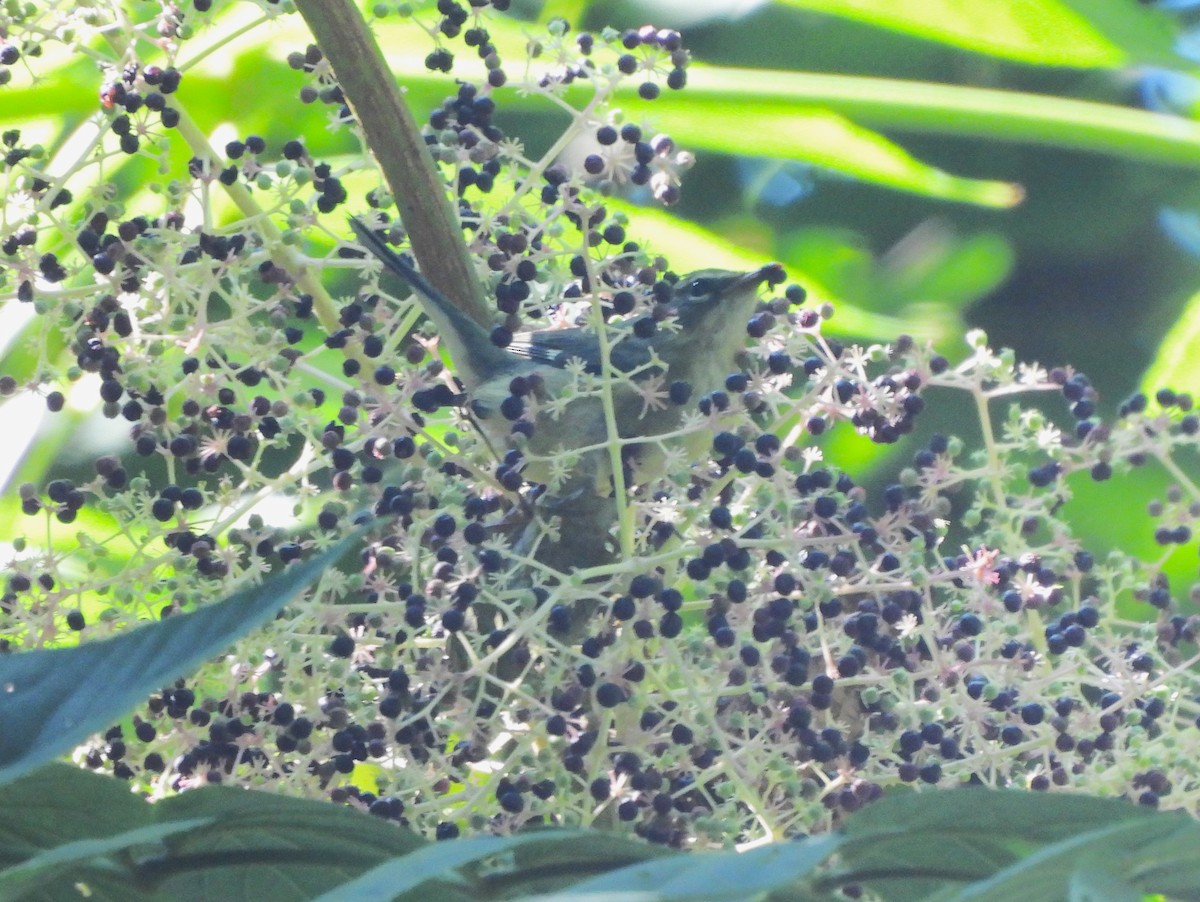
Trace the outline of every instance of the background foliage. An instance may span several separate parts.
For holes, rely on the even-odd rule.
[[[657,239],[682,269],[717,255],[731,265],[780,258],[811,292],[839,307],[831,329],[870,339],[908,331],[940,334],[943,351],[971,324],[985,328],[993,342],[1048,365],[1071,363],[1093,378],[1108,413],[1136,387],[1194,389],[1196,254],[1200,249],[1195,169],[1200,131],[1189,124],[1195,101],[1189,4],[1076,3],[983,4],[685,4],[514,4],[514,17],[545,20],[565,13],[581,27],[637,27],[645,21],[684,25],[698,61],[689,91],[662,99],[654,118],[699,155],[676,215],[701,225],[714,245],[664,229]],[[242,84],[255,99],[294,93],[295,77],[274,47],[301,47],[306,37],[295,18],[252,30],[253,6],[219,7],[220,28],[208,39],[220,52],[203,55],[189,71],[189,107],[221,137],[256,133],[276,147],[302,130],[314,156],[336,160],[350,149],[323,126],[324,111],[309,106],[306,119],[277,117],[272,102],[243,103]],[[81,127],[96,105],[80,84],[93,82],[94,62],[85,54],[60,53],[54,66],[39,60],[36,90],[19,64],[5,90],[5,121],[54,151]],[[95,439],[74,440],[77,429],[104,433],[103,424],[81,415],[48,421],[27,398],[28,409],[12,415],[40,419],[37,450],[10,441],[6,460],[20,464],[9,484],[77,471],[82,462],[70,449],[91,448]],[[423,68],[427,46],[384,19],[379,38],[419,117],[441,101],[444,81]],[[564,119],[532,101],[513,98],[500,110],[504,126],[536,149],[551,144]],[[1131,548],[1146,531],[1108,517],[1086,495],[1079,500],[1079,527],[1103,546]],[[884,449],[849,440],[835,450],[839,459],[883,485],[906,449]],[[1094,140],[1061,98],[1113,104],[1084,117],[1088,126],[1104,125],[1132,106],[1163,113]],[[962,115],[981,106],[977,95],[946,98],[942,85],[1027,92],[989,122]],[[20,379],[35,365],[29,347],[8,343],[4,370]],[[136,186],[149,174],[148,164],[124,161],[110,173],[119,185]],[[921,80],[879,100],[881,85],[854,78]],[[770,68],[763,76],[707,73],[704,66]],[[21,312],[10,306],[8,336],[20,334]],[[767,108],[778,109],[784,127],[760,124]],[[681,132],[674,118],[695,112],[697,126]],[[984,205],[942,201],[941,195],[990,199]],[[1148,476],[1140,501],[1163,489]],[[1023,119],[1037,101],[1046,101],[1031,125]],[[961,416],[948,409],[932,431]],[[1192,561],[1167,565],[1183,577]],[[229,44],[220,35],[246,31]],[[509,43],[521,41],[518,23]],[[836,169],[808,165],[813,158]]]
[[[1196,389],[1196,253],[1200,253],[1199,128],[1194,123],[1192,3],[1035,2],[1008,4],[817,2],[763,5],[736,15],[716,4],[678,8],[613,4],[514,5],[511,16],[490,25],[510,67],[530,34],[565,12],[582,27],[686,26],[687,45],[699,62],[689,69],[689,90],[646,104],[629,85],[616,98],[630,118],[648,117],[699,157],[672,216],[639,207],[646,195],[611,201],[681,271],[713,261],[732,266],[781,259],[815,304],[831,302],[836,312],[823,331],[847,340],[885,341],[906,332],[957,359],[969,326],[983,326],[994,345],[1015,348],[1017,358],[1077,366],[1092,378],[1105,416],[1136,388]],[[308,39],[298,18],[247,2],[181,16],[212,49],[194,53],[186,73],[188,118],[219,147],[232,138],[260,134],[273,149],[301,135],[310,154],[342,171],[354,199],[372,187],[372,177],[351,165],[358,150],[345,131],[327,127],[332,106],[289,102],[282,117],[275,98],[293,98],[302,82],[279,48],[302,50]],[[18,484],[90,480],[98,453],[129,458],[126,433],[102,415],[86,380],[70,391],[66,412],[49,417],[39,393],[12,390],[70,364],[71,350],[53,330],[40,331],[27,306],[11,298],[4,306],[5,419],[13,424],[6,505],[14,562],[27,554]],[[89,139],[97,103],[79,84],[96,85],[96,62],[113,54],[113,32],[80,30],[76,47],[46,46],[46,57],[18,61],[4,86],[5,124],[42,145],[53,169]],[[1141,556],[1179,585],[1195,579],[1195,542],[1155,543],[1155,518],[1141,512],[1191,473],[1195,458],[1185,455],[1176,471],[1139,471],[1124,483],[1120,517],[1081,471],[1063,513],[1083,547]],[[899,444],[873,444],[844,429],[819,440],[824,452],[871,494],[884,490],[936,432],[959,432],[971,400],[938,404]],[[431,43],[382,5],[378,36],[420,119],[444,99],[448,81],[424,66]],[[112,155],[103,175],[128,209],[171,208],[180,198],[163,189],[163,174],[184,172],[196,147],[169,140],[159,160]],[[531,159],[554,145],[567,117],[538,98],[510,92],[497,119],[507,133],[522,136]],[[143,554],[138,537],[116,535],[77,577],[116,585]],[[353,291],[355,277],[328,254],[338,236],[310,231],[304,250],[321,263],[334,293]],[[85,510],[73,526],[47,521],[46,547],[67,549],[112,525]],[[241,215],[219,190],[194,198],[216,230]],[[90,624],[111,610],[103,592],[71,599]],[[71,644],[72,631],[48,628],[33,644]],[[1121,592],[1122,613],[1145,619],[1133,592]],[[168,478],[152,464],[142,472],[151,485]],[[329,378],[332,369],[296,386],[297,394]],[[5,209],[11,223],[27,212],[14,205]],[[1185,594],[1177,599],[1186,615],[1194,602]],[[949,549],[970,537],[952,532]]]

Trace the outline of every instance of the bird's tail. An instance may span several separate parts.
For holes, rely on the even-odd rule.
[[[418,271],[384,242],[380,235],[359,218],[351,216],[349,222],[360,244],[374,255],[394,274],[415,290],[440,306],[453,306]]]

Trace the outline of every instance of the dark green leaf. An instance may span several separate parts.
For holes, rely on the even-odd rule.
[[[351,898],[365,902],[386,902],[409,899],[417,900],[433,898],[434,888],[429,884],[437,884],[437,898],[451,898],[450,894],[469,887],[467,880],[457,873],[457,869],[512,849],[516,845],[533,837],[474,837],[429,845],[400,859],[389,861],[320,897],[316,902],[331,902]]]
[[[1062,899],[1081,858],[1126,863],[1119,870],[1123,877],[1144,892],[1159,890],[1160,884],[1134,877],[1135,869],[1183,854],[1178,831],[1192,830],[1200,842],[1200,827],[1182,814],[1157,812],[1122,801],[1075,795],[1053,795],[972,788],[888,796],[849,820],[837,876],[843,882],[862,882],[890,900],[936,900]]]
[[[129,791],[128,786],[117,780],[96,775],[66,764],[51,764],[0,788],[0,867],[9,867],[61,844],[84,839],[108,836],[153,823],[151,809]]]
[[[1031,842],[1053,842],[1093,828],[1098,823],[1112,823],[1118,820],[1144,820],[1152,814],[1145,809],[1122,801],[1067,794],[1047,795],[1016,790],[991,790],[980,788],[964,788],[946,791],[890,795],[866,808],[849,820],[845,832],[850,839],[870,839],[886,833],[937,832],[999,840],[1025,840]]]
[[[92,866],[116,854],[133,850],[143,851],[161,844],[167,837],[208,824],[203,818],[157,824],[136,828],[104,838],[80,840],[63,844],[32,857],[19,864],[0,872],[0,899],[14,899],[31,890],[45,885],[47,881],[61,879],[65,871],[79,865]]]
[[[304,590],[347,549],[356,536],[348,536],[329,549],[252,588],[245,589],[216,604],[155,623],[109,639],[70,648],[48,649],[5,655],[0,660],[0,762],[0,783],[10,781],[63,753],[92,733],[109,726],[150,694],[229,646],[233,641],[263,623]]]
[[[1085,866],[1079,867],[1072,873],[1068,884],[1069,902],[1142,902],[1144,895],[1115,873],[1094,862],[1088,862]]]
[[[770,892],[783,890],[805,878],[841,845],[841,837],[832,833],[800,841],[771,844],[744,853],[722,852],[677,856],[628,866],[614,872],[573,884],[569,892],[574,899],[607,894],[612,898],[625,893],[646,894],[644,898],[675,902],[719,902],[763,896]]]
[[[1179,830],[1183,813],[1163,814],[1148,812],[1145,818],[1122,821],[1099,829],[1082,832],[1038,850],[987,879],[975,882],[951,897],[956,902],[1004,902],[1019,897],[1025,902],[1057,902],[1064,897],[1078,870],[1089,863],[1106,862],[1109,868],[1119,864],[1123,871],[1133,865],[1146,846]],[[1104,897],[1112,902],[1123,902],[1124,896]],[[1142,887],[1151,891],[1155,887]]]
[[[154,806],[157,817],[171,819],[208,818],[209,825],[173,839],[168,854],[157,860],[143,862],[138,872],[143,880],[156,880],[162,897],[182,902],[241,898],[304,899],[322,893],[389,859],[424,847],[426,841],[392,824],[346,808],[320,802],[214,786],[167,799]]]
[[[134,796],[122,782],[64,765],[50,765],[0,790],[0,853],[5,870],[0,870],[0,898],[75,898],[74,884],[85,885],[95,900],[157,900],[183,902],[219,899],[306,899],[334,889],[372,867],[426,845],[426,840],[383,820],[328,803],[223,787],[208,787],[150,804]]]

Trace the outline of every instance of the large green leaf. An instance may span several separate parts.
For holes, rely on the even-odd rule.
[[[1200,168],[1200,123],[1127,107],[1040,94],[917,81],[778,70],[696,66],[690,67],[688,88],[678,105],[688,107],[690,117],[712,106],[715,116],[732,102],[740,102],[756,121],[759,113],[769,117],[781,108],[792,113],[823,108],[870,127],[1042,145],[1195,169]],[[979,198],[970,198],[971,187],[950,182],[965,194],[957,199],[1001,207],[1020,201],[1019,188],[1007,183],[964,180],[975,183]],[[737,140],[742,155],[756,155],[761,140],[779,152],[803,147],[754,131],[711,137],[715,141]],[[866,175],[853,171],[859,164],[854,156],[838,169],[864,179]],[[659,121],[675,113],[667,99],[659,101]]]
[[[0,899],[17,899],[25,895],[41,894],[50,885],[61,881],[65,873],[80,869],[85,871],[99,863],[107,871],[110,857],[135,852],[143,855],[148,847],[159,845],[172,836],[207,824],[202,820],[185,820],[136,828],[101,839],[87,839],[63,844],[33,857],[0,873]],[[132,887],[118,890],[122,897],[128,899],[133,894],[141,895]]]
[[[1122,3],[1111,0],[1061,0],[1062,4],[1080,14],[1091,26],[1124,52],[1130,64],[1175,66],[1182,62],[1175,47],[1179,29],[1178,21],[1172,13],[1147,3]]]
[[[0,868],[8,868],[62,844],[112,835],[152,824],[151,809],[120,781],[99,776],[69,765],[55,763],[39,769],[0,788]]]
[[[1173,858],[1183,866],[1189,859],[1188,843],[1200,843],[1200,826],[1181,812],[1163,813],[1122,801],[1081,796],[965,788],[947,791],[890,795],[848,821],[838,874],[843,881],[861,881],[890,900],[995,900],[1004,899],[1055,900],[1064,898],[1082,860],[1122,862],[1121,874],[1143,892],[1181,889],[1171,869],[1153,870]]]
[[[770,893],[784,891],[806,878],[839,847],[841,836],[826,834],[801,841],[771,844],[745,852],[715,852],[702,855],[689,855],[639,863],[572,885],[571,898],[588,899],[639,897],[667,902],[724,902],[763,897]]]
[[[381,864],[349,882],[333,889],[318,898],[315,902],[337,902],[349,898],[365,902],[392,902],[415,892],[414,898],[430,898],[435,891],[439,899],[455,900],[473,898],[466,890],[467,883],[454,869],[494,854],[500,850],[502,840],[494,837],[474,837],[428,846],[401,859],[394,859]]]
[[[580,879],[594,873],[621,867],[627,863],[670,855],[675,862],[687,859],[627,837],[592,831],[558,829],[532,832],[508,837],[475,837],[428,846],[402,858],[384,864],[321,898],[318,902],[330,902],[351,898],[365,902],[421,902],[426,899],[466,899],[505,898],[542,891],[548,886],[563,892],[569,887],[573,899]]]
[[[940,793],[897,793],[867,807],[849,821],[846,830],[849,839],[870,844],[887,835],[902,836],[907,833],[944,833],[962,836],[976,836],[998,844],[1055,842],[1093,828],[1099,823],[1154,818],[1156,812],[1117,800],[1065,794],[1047,795],[1016,790],[996,790],[968,787]]]
[[[554,899],[696,902],[749,899],[832,900],[845,883],[864,884],[888,900],[1032,900],[1138,898],[1130,893],[1160,892],[1182,900],[1200,900],[1200,864],[1195,855],[1200,826],[1183,812],[1164,813],[1127,803],[1079,796],[964,789],[890,795],[849,818],[844,832],[758,847],[747,852],[675,852],[620,835],[590,830],[549,830],[431,844],[400,828],[341,806],[224,787],[208,787],[148,805],[112,779],[55,763],[0,789],[0,899],[72,899],[80,886],[98,902],[185,902],[230,899],[408,902],[501,899],[547,902]]]
[[[957,902],[1004,902],[1016,898],[1029,902],[1057,902],[1062,899],[1064,887],[1080,884],[1080,871],[1096,874],[1106,862],[1109,867],[1132,867],[1145,855],[1157,858],[1151,846],[1181,830],[1189,834],[1193,843],[1200,839],[1200,827],[1180,811],[1169,815],[1152,814],[1078,833],[1034,852],[986,879],[980,880],[958,891],[945,894],[943,898]],[[1083,896],[1078,898],[1109,902],[1126,902],[1134,888],[1126,881],[1123,890],[1110,880],[1107,892],[1103,895]],[[1158,887],[1144,887],[1149,891]]]
[[[358,538],[356,533],[259,585],[238,592],[221,602],[107,639],[71,648],[44,649],[0,656],[0,783],[10,781],[63,753],[93,733],[110,725],[150,694],[228,647],[234,640],[262,624],[309,586]]]
[[[782,0],[786,5],[847,18],[970,50],[1028,64],[1085,68],[1122,66],[1129,61],[1120,33],[1105,32],[1078,4],[1056,0]],[[1139,35],[1141,49],[1147,45],[1146,31],[1165,36],[1164,22],[1152,20],[1132,4],[1114,4],[1109,0],[1108,6],[1129,6],[1123,25]]]
[[[1153,363],[1142,378],[1142,389],[1152,395],[1160,388],[1169,387],[1177,391],[1200,393],[1200,291],[1191,296],[1183,306],[1178,317],[1160,343]]]
[[[376,865],[424,846],[427,841],[382,820],[332,804],[224,787],[209,787],[149,804],[130,793],[126,785],[114,779],[55,763],[0,788],[0,899],[77,899],[80,887],[99,902],[182,902],[221,899],[307,899],[331,890]]]
[[[947,221],[939,218],[922,223],[881,256],[873,256],[858,237],[846,230],[815,227],[801,228],[778,242],[789,265],[796,265],[797,278],[824,287],[822,298],[836,299],[837,317],[830,323],[835,329],[845,304],[863,316],[888,314],[893,320],[925,325],[919,334],[934,337],[962,331],[952,316],[996,288],[1006,279],[1015,263],[1013,248],[1002,235],[989,232],[960,236]]]
[[[712,96],[691,98],[685,103],[660,105],[655,120],[684,146],[732,154],[801,161],[895,189],[1001,209],[1019,203],[1024,193],[1012,183],[958,177],[918,160],[894,142],[835,113],[817,107],[767,102],[747,103],[748,96]],[[765,73],[764,78],[771,79],[778,73]]]

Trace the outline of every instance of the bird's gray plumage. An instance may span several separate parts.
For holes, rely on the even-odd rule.
[[[634,382],[653,376],[689,383],[693,399],[722,385],[746,339],[745,325],[757,302],[757,286],[783,275],[777,263],[746,273],[704,269],[679,280],[666,312],[676,320],[671,328],[659,328],[646,338],[635,333],[631,324],[620,324],[610,331],[609,364],[615,372],[629,374]],[[516,335],[508,349],[495,346],[486,330],[446,299],[371,229],[355,218],[350,221],[361,244],[413,288],[444,341],[475,410],[494,411],[507,396],[513,376],[535,374],[541,378],[535,403],[544,404],[577,387],[567,368],[573,359],[580,362],[585,373],[602,376],[604,363],[596,331],[583,328],[555,329]],[[562,410],[534,415],[534,434],[523,450],[528,460],[525,476],[533,481],[545,481],[548,467],[538,465],[562,453],[580,452],[578,472],[596,483],[606,482],[608,455],[601,450],[610,439],[599,394],[587,393],[575,398]],[[618,437],[626,443],[656,444],[653,438],[678,428],[683,410],[675,404],[651,405],[626,380],[613,380],[611,387]],[[492,415],[482,424],[494,440],[510,443],[507,421]]]

